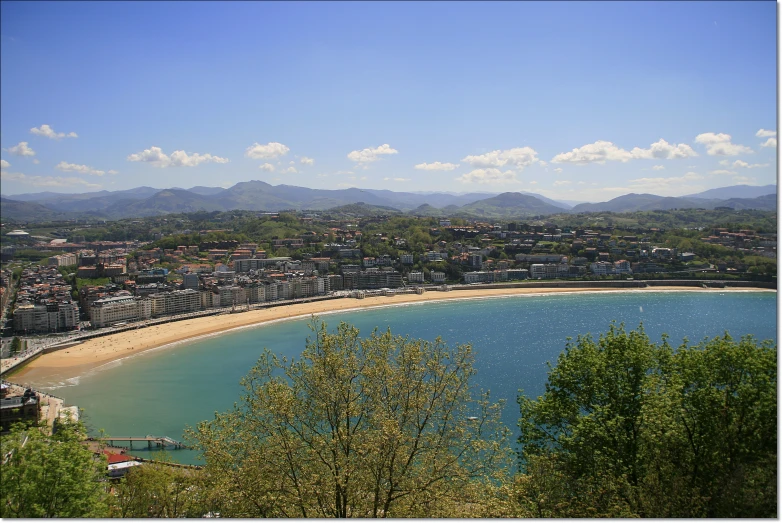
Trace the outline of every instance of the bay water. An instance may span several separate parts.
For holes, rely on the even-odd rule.
[[[666,332],[672,345],[678,346],[686,336],[692,344],[727,332],[736,339],[750,333],[760,340],[777,340],[777,293],[749,291],[704,292],[678,291],[673,292],[607,292],[512,296],[422,303],[327,314],[320,317],[333,330],[341,320],[357,326],[363,335],[390,327],[394,334],[432,340],[439,336],[449,344],[471,343],[476,353],[476,387],[490,390],[493,399],[505,399],[503,420],[515,433],[518,416],[516,398],[519,388],[534,398],[543,393],[550,361],[554,365],[568,338],[591,333],[595,339],[609,328],[611,321],[624,322],[628,331],[642,325],[654,343]],[[289,358],[298,358],[310,334],[309,319],[295,319],[243,329],[147,351],[101,367],[63,383],[35,383],[38,389],[52,392],[84,410],[84,418],[94,436],[100,428],[112,436],[167,436],[180,440],[186,426],[195,426],[199,421],[212,419],[215,412],[229,410],[243,391],[238,381],[249,371],[265,347]],[[169,455],[180,462],[198,463],[195,451],[175,450]],[[140,444],[132,453],[143,457],[149,450]]]

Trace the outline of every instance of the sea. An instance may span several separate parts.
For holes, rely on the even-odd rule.
[[[544,392],[549,363],[555,364],[568,339],[589,333],[596,339],[614,322],[632,330],[641,325],[653,342],[660,342],[665,333],[674,347],[686,340],[691,344],[727,333],[737,339],[749,333],[759,340],[777,340],[777,293],[754,291],[697,292],[689,291],[617,292],[546,294],[439,301],[332,313],[319,316],[332,330],[342,321],[358,326],[363,336],[389,327],[394,334],[431,340],[439,336],[448,344],[472,344],[475,352],[475,390],[489,390],[493,399],[504,400],[503,421],[515,434],[519,413],[516,399],[520,389],[533,398]],[[150,350],[102,366],[85,374],[55,383],[35,383],[36,387],[83,409],[83,418],[94,436],[102,430],[107,436],[165,436],[181,441],[185,428],[214,417],[215,412],[230,410],[243,391],[238,381],[248,373],[265,347],[288,358],[298,358],[309,335],[311,318],[300,318],[249,327]],[[200,463],[200,459],[193,450],[171,450],[167,457],[185,463]],[[137,443],[132,454],[152,458],[155,451]]]

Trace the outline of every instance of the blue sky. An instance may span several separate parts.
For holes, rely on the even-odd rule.
[[[3,195],[42,191],[77,192],[153,187],[229,186],[248,179],[318,188],[362,187],[398,190],[472,192],[530,191],[565,200],[602,201],[630,192],[678,196],[733,184],[776,184],[777,50],[776,2],[287,2],[4,2],[0,3],[0,137]]]

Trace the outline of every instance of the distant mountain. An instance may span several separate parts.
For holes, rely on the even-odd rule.
[[[651,194],[638,194],[632,193],[626,195],[620,196],[606,202],[594,203],[584,203],[574,206],[570,211],[574,213],[593,212],[602,212],[606,211],[615,212],[630,212],[656,210],[667,210],[681,208],[711,208],[712,206],[709,200],[702,200],[659,196]]]
[[[415,216],[432,217],[441,217],[446,215],[443,209],[439,209],[428,204],[422,204],[416,208],[407,212],[407,214]],[[454,208],[458,211],[458,206],[451,206]]]
[[[201,195],[210,196],[221,192],[225,190],[225,188],[219,187],[212,187],[196,186],[186,190],[190,192]]]
[[[387,201],[388,204],[405,211],[409,211],[426,204],[436,208],[442,208],[450,205],[463,206],[489,197],[496,196],[498,193],[478,193],[454,194],[443,192],[432,192],[428,193],[410,192],[396,192],[388,190],[381,190],[365,189],[364,192],[372,194]]]
[[[512,218],[568,212],[596,212],[603,211],[626,212],[680,208],[712,208],[722,206],[740,209],[776,209],[775,196],[741,196],[756,191],[776,190],[774,185],[764,187],[737,186],[712,190],[694,196],[677,198],[645,194],[628,194],[602,203],[581,203],[568,210],[568,202],[559,202],[534,193],[510,192],[500,194],[474,193],[465,194],[400,192],[354,188],[327,190],[285,185],[274,186],[262,181],[240,182],[229,188],[195,186],[189,189],[173,188],[161,190],[149,187],[141,187],[120,191],[103,191],[75,194],[44,192],[3,197],[3,216],[8,219],[35,220],[89,218],[112,219],[186,212],[244,210],[256,211],[307,210],[326,210],[359,203],[365,205],[356,212],[401,212],[421,216],[455,216],[491,218]],[[718,199],[702,195],[730,193],[730,198]],[[21,205],[22,203],[37,204],[38,207]]]
[[[749,209],[772,210],[776,209],[776,193],[755,198],[710,199],[691,197],[665,197],[649,194],[630,194],[621,196],[605,202],[597,203],[586,203],[574,206],[570,211],[574,213],[595,212],[629,212],[694,208],[711,209],[718,207],[729,207],[739,209]]]
[[[53,219],[68,219],[67,213],[58,212],[34,202],[11,200],[0,196],[0,215],[5,220],[12,219],[16,221],[37,221]]]
[[[700,193],[683,196],[686,198],[725,199],[740,198],[755,198],[766,195],[772,194],[776,194],[777,190],[777,186],[773,184],[762,186],[738,185],[712,189]]]
[[[721,201],[714,206],[716,207],[729,207],[737,210],[752,209],[775,211],[777,210],[777,193],[760,196],[756,198],[733,198]]]
[[[211,198],[180,189],[166,189],[158,192],[152,196],[143,200],[130,202],[123,206],[122,212],[124,216],[142,217],[164,214],[194,212],[203,210],[207,211],[224,210],[222,206],[214,202]]]
[[[573,205],[568,203],[564,201],[557,201],[546,197],[536,193],[527,192],[525,191],[521,191],[522,194],[524,194],[536,197],[536,198],[556,207],[567,210],[573,207]]]
[[[328,209],[328,212],[352,214],[358,216],[372,216],[385,215],[402,214],[399,210],[394,208],[383,206],[370,205],[363,202],[356,202],[358,203],[344,205]]]
[[[495,218],[509,218],[536,215],[555,214],[564,212],[563,208],[549,204],[534,196],[517,192],[507,192],[494,197],[481,200],[461,207],[458,212],[480,217]]]

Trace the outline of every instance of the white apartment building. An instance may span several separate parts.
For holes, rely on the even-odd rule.
[[[444,283],[445,281],[445,272],[433,271],[431,273],[430,271],[430,276],[433,283]]]
[[[615,273],[615,268],[613,263],[607,262],[596,262],[590,264],[590,269],[594,274],[599,275],[609,275]]]
[[[25,304],[17,306],[14,313],[14,329],[18,332],[25,332],[29,333],[38,332],[53,332],[73,329],[78,325],[79,317],[79,309],[77,303],[67,302],[46,304]]]
[[[151,294],[149,297],[152,304],[152,316],[155,317],[193,312],[200,310],[201,306],[201,296],[198,291],[191,289],[186,289],[182,290],[176,290],[171,292]]]
[[[142,298],[127,296],[121,296],[119,297],[106,298],[94,301],[90,308],[90,319],[93,327],[98,328],[107,327],[119,322],[134,321],[138,321],[148,319],[152,316],[152,301],[149,297]]]
[[[416,271],[414,272],[410,272],[408,275],[408,282],[411,283],[423,283],[424,281],[424,273],[420,271]]]
[[[401,263],[405,265],[413,265],[414,263],[414,255],[412,254],[402,254],[400,257]]]
[[[50,257],[48,260],[48,265],[60,267],[61,266],[74,266],[78,264],[78,256],[74,253],[66,253],[64,254]]]

